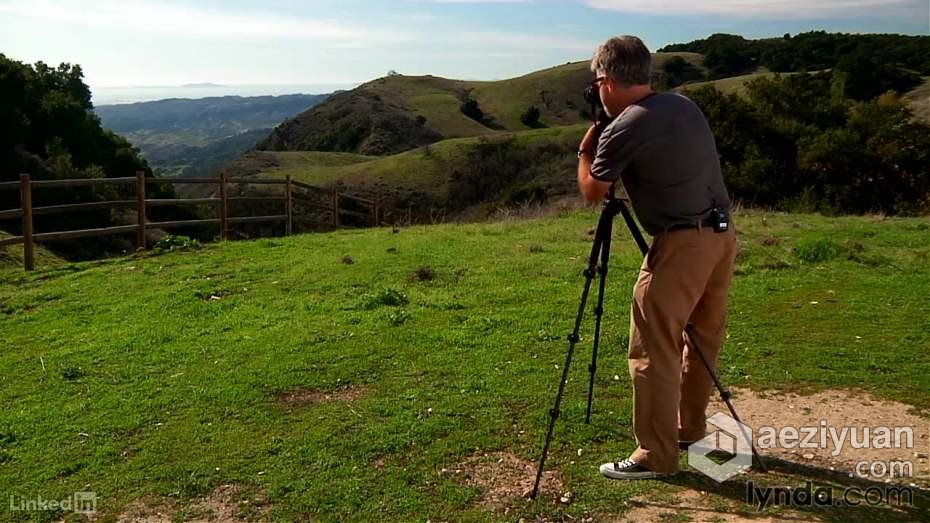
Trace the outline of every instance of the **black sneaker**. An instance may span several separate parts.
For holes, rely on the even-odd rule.
[[[628,458],[619,462],[604,463],[600,467],[600,473],[606,477],[613,479],[623,479],[627,480],[646,479],[651,479],[656,478],[662,475],[655,472],[643,466]]]

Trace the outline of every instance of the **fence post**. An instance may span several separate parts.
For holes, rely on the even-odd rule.
[[[146,200],[145,173],[142,171],[136,171],[136,178],[137,215],[137,226],[136,245],[137,249],[146,249],[146,224],[147,220],[146,215]]]
[[[219,189],[221,202],[220,203],[220,215],[219,217],[220,221],[221,237],[224,241],[228,239],[228,205],[227,182],[227,173],[221,172],[219,179]]]
[[[334,185],[333,190],[333,226],[337,227],[340,225],[339,210],[339,194],[337,189]]]
[[[287,221],[286,224],[286,235],[291,235],[293,231],[293,214],[292,191],[292,182],[291,175],[286,175],[285,193]]]
[[[23,240],[24,268],[27,272],[35,269],[33,234],[32,197],[31,182],[31,178],[29,174],[20,174],[20,197],[22,212],[22,232]]]

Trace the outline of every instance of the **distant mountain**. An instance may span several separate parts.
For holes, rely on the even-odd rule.
[[[94,111],[100,116],[103,126],[126,137],[154,167],[170,175],[205,175],[211,167],[233,158],[249,149],[268,134],[279,123],[316,105],[329,95],[295,95],[248,97],[230,96],[195,99],[170,99],[140,103],[97,106]]]

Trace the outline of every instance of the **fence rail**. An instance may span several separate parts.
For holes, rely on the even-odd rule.
[[[20,174],[20,181],[0,182],[0,190],[20,190],[20,208],[0,210],[0,220],[21,219],[21,235],[0,240],[0,247],[22,244],[24,269],[29,272],[35,268],[34,243],[121,234],[136,233],[136,248],[147,249],[146,230],[196,226],[218,226],[222,240],[229,240],[229,225],[234,224],[275,223],[285,222],[285,235],[292,235],[294,223],[322,223],[318,220],[294,215],[297,205],[328,212],[330,224],[335,227],[342,227],[342,216],[364,219],[372,226],[380,226],[385,209],[378,201],[338,192],[336,188],[328,189],[294,181],[288,176],[283,179],[233,178],[223,174],[215,178],[147,178],[142,171],[133,177],[44,180],[32,180],[30,174]],[[33,232],[33,216],[94,210],[135,207],[137,223],[124,225],[64,231]],[[99,186],[109,184],[135,184],[135,199],[63,204],[33,207],[33,194],[36,189]],[[154,207],[218,204],[217,218],[155,222],[149,220],[147,210]],[[146,184],[212,184],[218,186],[218,197],[190,198],[146,198]],[[284,213],[260,216],[230,216],[230,202],[280,202],[284,204]],[[276,196],[229,196],[229,188],[231,184],[278,186],[283,187],[283,194]],[[342,208],[342,202],[354,202],[353,210]],[[329,205],[314,200],[311,196],[324,197]],[[367,208],[369,212],[361,212],[358,208]]]

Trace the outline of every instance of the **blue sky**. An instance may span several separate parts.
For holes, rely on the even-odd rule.
[[[90,86],[174,85],[203,82],[230,84],[294,84],[359,82],[382,76],[391,68],[405,74],[428,74],[467,79],[496,79],[510,77],[557,64],[589,58],[597,44],[615,34],[637,34],[652,48],[697,39],[719,31],[753,37],[772,36],[818,29],[848,32],[889,32],[927,35],[930,22],[927,0],[397,0],[389,1],[359,0],[262,0],[0,0],[0,53],[21,61],[71,62],[81,64]]]

